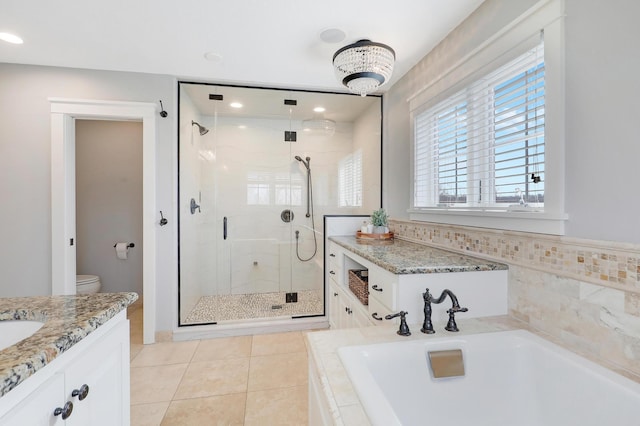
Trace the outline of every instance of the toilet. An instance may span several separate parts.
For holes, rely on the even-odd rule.
[[[76,294],[90,294],[99,292],[101,285],[99,276],[93,275],[76,275]]]

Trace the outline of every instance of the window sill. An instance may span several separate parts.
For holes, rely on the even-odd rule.
[[[552,214],[547,212],[533,211],[480,210],[442,209],[408,209],[410,220],[465,226],[478,227],[526,232],[559,235],[565,235],[565,223],[569,216],[565,214]]]

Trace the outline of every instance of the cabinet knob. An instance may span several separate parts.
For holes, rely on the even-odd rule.
[[[372,288],[372,289],[376,291],[381,292],[384,290],[380,288],[379,289],[377,285],[373,285]]]
[[[72,414],[73,408],[73,404],[71,401],[67,401],[63,407],[61,408],[59,407],[54,410],[54,416],[59,416],[60,414],[62,419],[65,420]]]
[[[335,291],[333,294],[334,297],[337,297],[338,295],[337,291],[336,293]]]
[[[329,274],[335,275],[335,272],[331,270],[330,269]]]
[[[335,254],[331,253],[330,254],[329,256],[331,257],[335,257]]]
[[[80,401],[84,400],[88,395],[89,391],[89,387],[87,384],[83,384],[80,388],[81,389],[76,389],[72,391],[72,396],[75,397],[77,396]]]

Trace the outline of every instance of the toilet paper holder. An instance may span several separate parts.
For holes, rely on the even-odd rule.
[[[127,243],[127,248],[134,248],[135,246],[135,244],[133,243],[129,243],[128,245]],[[117,246],[117,242],[113,247],[115,248]]]

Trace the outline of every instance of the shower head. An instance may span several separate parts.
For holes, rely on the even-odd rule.
[[[198,123],[192,120],[192,126],[195,125],[198,127],[199,131],[199,133],[201,136],[206,134],[210,131],[209,130]]]
[[[306,161],[299,156],[295,156],[294,158],[305,166],[308,171],[310,170],[310,157],[306,157]]]

